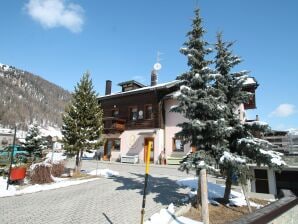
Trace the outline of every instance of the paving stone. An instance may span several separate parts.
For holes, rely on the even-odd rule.
[[[131,224],[140,222],[141,207],[144,177],[144,166],[140,165],[117,164],[111,163],[98,163],[95,161],[83,161],[83,168],[90,171],[97,168],[102,169],[107,168],[119,172],[120,176],[112,178],[101,178],[98,180],[78,185],[58,189],[12,197],[0,198],[0,224],[7,224],[24,223],[37,224],[46,223],[50,224],[69,223],[77,224],[82,223],[105,223],[110,224],[127,223]],[[150,168],[150,174],[146,204],[146,208],[145,219],[149,218],[152,214],[159,211],[162,207],[166,207],[171,201],[176,201],[185,197],[186,190],[179,187],[175,182],[178,179],[187,175],[179,171],[174,167],[169,167],[155,166]]]

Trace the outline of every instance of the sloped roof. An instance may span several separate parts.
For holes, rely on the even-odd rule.
[[[170,82],[158,84],[153,86],[148,86],[141,88],[136,89],[128,91],[122,92],[113,93],[111,94],[98,97],[98,99],[103,99],[115,97],[121,96],[128,95],[136,94],[144,92],[148,92],[150,91],[163,89],[170,88],[174,86],[178,85],[183,82],[179,80],[175,80]]]

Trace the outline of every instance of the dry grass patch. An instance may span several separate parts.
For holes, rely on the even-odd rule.
[[[237,207],[232,206],[228,206],[222,203],[217,206],[216,206],[209,204],[209,214],[210,224],[227,224],[240,218],[245,215],[249,214],[248,208],[247,206]],[[187,217],[194,220],[202,221],[201,217],[200,212],[197,208],[191,207],[191,209],[185,214],[183,214],[183,216]],[[249,199],[252,201],[261,205],[267,205],[269,202],[265,200],[257,199]],[[253,207],[252,208],[254,212],[257,209]]]

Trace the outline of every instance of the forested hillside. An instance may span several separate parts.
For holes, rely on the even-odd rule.
[[[64,110],[65,107],[71,98],[71,94],[69,92],[54,84],[49,82],[38,76],[11,66],[0,64],[0,126],[13,127],[15,123],[18,123],[20,128],[26,129],[27,125],[35,121],[40,125],[61,126],[62,122],[61,114]]]

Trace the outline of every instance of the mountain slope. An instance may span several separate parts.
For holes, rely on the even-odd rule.
[[[67,91],[58,86],[35,75],[8,65],[4,65],[0,63],[0,125],[10,127],[14,126],[15,122],[19,124],[20,128],[26,128],[27,125],[35,121],[41,125],[61,126],[62,122],[61,114],[64,110],[65,107],[71,98],[71,94]]]

